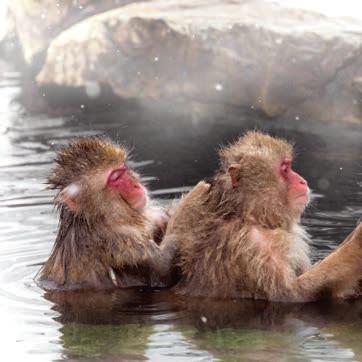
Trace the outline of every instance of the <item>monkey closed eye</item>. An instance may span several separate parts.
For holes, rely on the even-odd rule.
[[[58,233],[52,253],[40,272],[40,280],[62,288],[98,288],[127,287],[137,285],[164,285],[157,266],[162,264],[162,274],[167,273],[168,262],[164,264],[163,260],[170,260],[169,251],[163,251],[154,241],[155,234],[161,241],[168,219],[164,218],[160,227],[159,218],[150,217],[148,192],[138,176],[133,170],[126,166],[127,152],[122,146],[117,146],[104,138],[81,138],[72,142],[58,152],[55,161],[56,166],[48,181],[50,188],[59,190],[54,202],[60,208],[60,220]]]

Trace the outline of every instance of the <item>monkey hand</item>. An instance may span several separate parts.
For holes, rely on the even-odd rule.
[[[152,223],[153,227],[153,235],[154,239],[157,244],[160,244],[164,235],[166,231],[167,225],[170,218],[168,212],[159,207],[153,207],[148,209],[146,214],[149,221]]]
[[[209,191],[211,185],[207,183],[204,181],[200,181],[193,189],[182,198],[182,202],[186,201],[189,202],[200,197],[202,195],[203,195]]]

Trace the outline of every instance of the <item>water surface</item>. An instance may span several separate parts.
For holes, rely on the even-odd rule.
[[[20,75],[2,66],[0,80],[0,302],[2,360],[49,361],[53,360],[86,361],[216,361],[351,361],[362,360],[362,301],[294,305],[245,301],[213,301],[198,299],[181,299],[164,290],[135,290],[104,292],[45,293],[34,284],[34,276],[49,254],[55,237],[57,221],[52,205],[52,193],[45,190],[45,179],[50,169],[55,147],[75,136],[105,133],[116,141],[124,141],[133,151],[134,166],[143,174],[154,196],[166,204],[203,178],[211,175],[217,166],[216,151],[218,146],[234,140],[243,130],[256,127],[295,141],[298,155],[296,167],[308,180],[316,196],[315,201],[302,220],[313,238],[312,260],[319,260],[335,248],[353,228],[362,213],[361,129],[356,128],[316,125],[306,120],[272,121],[263,119],[257,114],[241,112],[232,108],[209,114],[205,121],[197,106],[137,104],[88,113],[81,107],[66,117],[53,116],[57,112],[29,113],[18,101],[22,86]]]

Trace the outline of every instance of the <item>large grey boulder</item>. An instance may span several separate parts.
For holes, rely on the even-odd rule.
[[[7,2],[7,21],[11,27],[7,26],[6,33],[0,35],[0,41],[7,44],[19,43],[21,47],[24,60],[27,65],[31,67],[37,65],[38,59],[47,48],[52,39],[57,36],[60,32],[83,19],[92,15],[135,1],[129,0],[26,0],[12,0]],[[17,38],[10,40],[8,38]]]
[[[88,18],[65,30],[50,43],[44,64],[36,79],[41,86],[83,87],[91,98],[98,96],[102,85],[109,86],[115,94],[122,98],[181,99],[217,104],[227,104],[259,110],[271,117],[286,116],[298,123],[307,119],[356,123],[361,122],[362,32],[362,22],[346,18],[334,18],[311,12],[293,9],[260,0],[158,0],[120,7]]]

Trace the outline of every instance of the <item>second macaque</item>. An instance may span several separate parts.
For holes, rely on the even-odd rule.
[[[168,220],[168,214],[160,208],[151,206],[147,190],[136,173],[129,167],[125,148],[114,144],[104,138],[79,138],[60,150],[55,159],[56,166],[48,181],[50,188],[58,190],[54,204],[59,208],[60,216],[59,227],[52,253],[41,270],[39,280],[45,289],[57,289],[102,288],[141,286],[163,286],[167,277],[169,255],[172,255],[172,245],[167,250],[158,246],[154,239],[162,237]]]
[[[300,223],[300,217],[309,201],[309,190],[307,182],[292,169],[293,151],[292,146],[284,140],[274,138],[258,132],[249,132],[235,143],[220,150],[221,166],[210,183],[201,182],[181,200],[169,222],[163,245],[179,245],[175,262],[181,274],[181,278],[175,287],[175,291],[185,295],[224,298],[249,298],[282,301],[304,302],[325,298],[346,298],[359,295],[362,276],[362,223],[336,251],[312,268],[308,254],[308,236]]]

